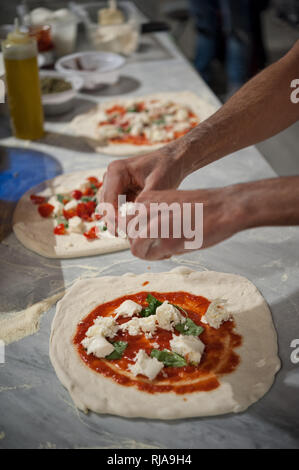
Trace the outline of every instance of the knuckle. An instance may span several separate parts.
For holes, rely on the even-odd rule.
[[[112,162],[108,165],[107,172],[108,173],[114,172],[118,172],[122,170],[123,170],[124,166],[124,162],[121,161],[121,160],[117,160]]]

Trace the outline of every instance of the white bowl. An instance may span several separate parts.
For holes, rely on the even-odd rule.
[[[54,115],[61,114],[69,111],[73,106],[75,97],[77,92],[83,87],[84,81],[81,77],[77,76],[66,76],[58,72],[54,71],[47,71],[43,70],[45,71],[40,71],[40,77],[48,77],[59,78],[63,79],[71,84],[72,88],[68,90],[61,92],[46,94],[42,94],[42,103],[44,108],[45,114],[49,116]]]
[[[80,76],[84,81],[84,88],[92,90],[102,85],[109,85],[117,83],[119,76],[119,69],[125,64],[125,58],[122,56],[114,53],[104,52],[81,52],[69,55],[68,55],[58,60],[55,65],[56,70],[65,75]],[[79,60],[83,70],[78,69],[78,62]]]

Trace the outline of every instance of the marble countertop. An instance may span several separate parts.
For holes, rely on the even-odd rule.
[[[291,362],[291,341],[299,337],[299,294],[298,279],[299,227],[250,229],[212,248],[159,262],[147,262],[134,258],[129,251],[86,258],[66,260],[49,260],[27,251],[10,232],[0,245],[1,265],[1,313],[21,310],[71,285],[76,279],[105,275],[118,275],[129,271],[139,273],[149,269],[153,272],[166,271],[178,265],[184,265],[200,270],[214,270],[240,274],[250,279],[260,290],[270,306],[278,334],[279,350],[282,366],[270,391],[258,402],[241,414],[199,419],[189,419],[167,422],[139,419],[127,419],[90,413],[86,416],[75,408],[68,393],[59,382],[49,360],[48,347],[50,328],[56,307],[50,308],[42,317],[38,333],[6,346],[5,363],[0,365],[0,448],[218,448],[290,448],[299,446],[299,365]],[[89,108],[95,101],[107,99],[112,95],[141,95],[157,91],[174,91],[191,90],[217,107],[218,101],[186,60],[178,51],[166,34],[157,34],[157,39],[169,52],[169,60],[131,61],[125,66],[119,83],[105,96],[104,91],[93,94],[80,94],[77,99],[76,113]],[[1,153],[14,151],[41,152],[50,155],[62,172],[106,166],[114,158],[93,153],[81,140],[66,133],[66,125],[74,112],[57,121],[53,119],[47,121],[48,134],[42,141],[28,144],[11,138],[5,119],[1,128]],[[182,184],[183,188],[213,187],[276,176],[259,152],[252,147],[225,158],[189,176]],[[49,176],[47,165],[44,166],[44,180]]]

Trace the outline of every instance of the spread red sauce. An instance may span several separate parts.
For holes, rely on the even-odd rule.
[[[216,389],[220,385],[219,376],[233,372],[238,365],[240,360],[238,354],[233,350],[241,345],[242,337],[234,332],[235,325],[233,321],[224,322],[219,329],[214,329],[205,324],[201,323],[201,318],[205,313],[210,303],[206,298],[183,292],[175,292],[165,293],[151,292],[154,296],[162,302],[166,300],[185,309],[192,320],[198,325],[204,326],[205,330],[199,337],[206,346],[200,364],[196,366],[188,365],[184,367],[164,367],[155,380],[151,381],[142,375],[132,378],[128,373],[128,366],[134,363],[134,358],[139,349],[143,349],[149,354],[155,347],[152,343],[157,343],[160,349],[171,349],[169,344],[173,334],[179,334],[176,330],[174,333],[158,328],[152,340],[146,338],[143,333],[136,336],[131,336],[126,332],[119,331],[112,341],[127,341],[128,345],[121,359],[111,361],[97,358],[92,354],[88,355],[81,343],[84,338],[89,327],[93,325],[95,319],[99,316],[111,316],[116,308],[123,302],[128,299],[132,300],[142,305],[147,306],[146,298],[149,292],[140,292],[136,294],[124,296],[96,307],[78,326],[73,341],[81,358],[88,367],[123,386],[134,386],[144,392],[153,393],[174,392],[178,394],[182,394]],[[116,322],[120,324],[127,322],[130,318],[119,317]]]

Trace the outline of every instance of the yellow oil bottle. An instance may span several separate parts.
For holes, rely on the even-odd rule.
[[[9,107],[13,132],[16,137],[21,139],[32,140],[38,139],[42,137],[44,133],[43,122],[43,114],[37,58],[37,47],[36,40],[25,33],[21,32],[16,24],[15,30],[7,35],[7,39],[2,43],[2,47],[6,76],[6,81]]]

